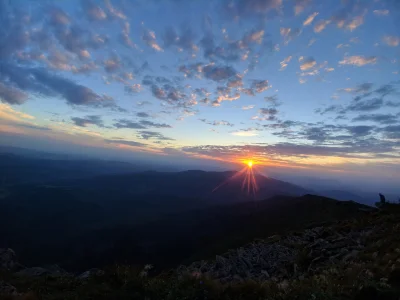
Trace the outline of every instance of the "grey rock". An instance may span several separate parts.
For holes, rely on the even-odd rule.
[[[56,265],[52,265],[54,266],[42,267],[38,267],[26,268],[20,271],[15,273],[18,276],[25,276],[29,277],[42,276],[69,276],[70,274],[61,268]]]
[[[94,268],[89,270],[88,270],[79,275],[77,278],[81,280],[86,280],[93,277],[102,276],[105,274],[104,271],[103,271],[99,269]]]
[[[18,267],[18,265],[15,252],[11,249],[0,249],[0,270],[12,270]]]
[[[3,296],[14,296],[18,295],[17,289],[13,286],[3,281],[0,281],[0,295]]]

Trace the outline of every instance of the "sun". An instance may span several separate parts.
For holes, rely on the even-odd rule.
[[[248,167],[251,168],[252,168],[253,164],[253,160],[252,162],[251,160],[247,162]]]

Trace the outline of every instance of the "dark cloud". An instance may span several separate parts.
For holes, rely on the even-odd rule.
[[[109,97],[99,95],[89,88],[62,77],[53,73],[51,73],[42,68],[25,68],[13,65],[5,64],[0,64],[0,80],[6,85],[10,87],[17,88],[25,92],[35,93],[43,96],[47,96],[51,97],[58,96],[66,100],[68,104],[75,105],[84,105],[100,107],[116,107],[114,101]]]
[[[195,41],[196,37],[195,33],[191,30],[190,26],[186,24],[181,27],[180,34],[178,34],[174,27],[167,27],[162,38],[164,43],[164,47],[167,48],[174,46],[179,50],[184,50],[192,52],[196,52],[198,50]]]
[[[148,113],[144,112],[139,112],[135,115],[141,118],[149,118],[150,116]]]
[[[13,105],[16,104],[21,104],[25,102],[28,98],[29,97],[25,93],[20,90],[6,85],[1,82],[0,83],[0,98],[1,102],[3,102],[8,103]]]
[[[251,87],[258,93],[259,93],[263,92],[269,88],[269,85],[268,80],[253,80],[252,85]]]
[[[268,96],[264,97],[264,100],[269,103],[272,105],[270,106],[276,107],[280,105],[281,104],[278,100],[278,96],[276,95],[271,95],[273,96]]]
[[[265,120],[272,121],[277,119],[277,115],[278,113],[277,109],[273,108],[261,108],[260,110],[259,108],[259,113],[261,116],[261,118],[259,119]]]
[[[138,129],[157,128],[171,128],[171,126],[167,124],[160,123],[156,123],[151,121],[145,120],[140,120],[139,122],[135,122],[125,119],[121,119],[114,123],[115,127],[119,129],[123,128]]]
[[[227,126],[232,127],[235,125],[229,122],[224,120],[220,121],[209,121],[205,119],[198,119],[202,122],[213,126]]]
[[[370,99],[358,102],[353,103],[346,108],[345,111],[358,111],[356,112],[363,111],[371,111],[380,109],[384,104],[383,100],[380,98],[372,98],[374,99]]]
[[[173,127],[168,124],[162,123],[156,123],[151,121],[145,120],[141,120],[140,123],[141,124],[147,127],[156,128],[171,128]]]
[[[251,153],[255,157],[267,157],[274,159],[287,156],[288,157],[297,156],[295,157],[324,156],[338,156],[352,158],[363,158],[363,154],[369,154],[373,157],[394,151],[399,143],[386,141],[387,142],[378,143],[373,137],[356,143],[350,141],[346,144],[336,145],[317,145],[302,143],[290,143],[288,142],[271,145],[233,145],[231,146],[211,145],[188,147],[183,147],[182,150],[189,153],[193,153],[207,155],[214,157],[239,156],[243,155],[243,153]]]
[[[137,122],[129,121],[131,120],[122,119],[113,124],[116,128],[121,129],[121,128],[138,129],[146,129],[147,127]]]
[[[19,123],[21,124],[15,124],[16,126],[25,128],[38,130],[43,131],[51,131],[52,129],[48,127],[44,126],[41,126],[29,124],[25,124]]]
[[[361,136],[369,135],[374,129],[376,127],[370,126],[350,126],[346,128],[351,134]]]
[[[94,1],[90,0],[83,0],[81,2],[82,4],[82,8],[88,19],[92,21],[102,21],[107,19],[107,15],[105,11],[99,6],[94,3]]]
[[[95,125],[99,127],[104,127],[104,124],[100,116],[93,115],[91,116],[87,116],[82,118],[78,117],[72,117],[71,119],[77,127],[78,126],[82,127],[86,127],[89,125]]]
[[[203,68],[204,75],[205,77],[214,81],[224,81],[229,79],[235,76],[237,73],[232,67],[228,66],[222,66],[208,65]]]
[[[146,144],[139,142],[133,141],[129,141],[121,139],[105,139],[107,140],[103,140],[108,143],[119,144],[131,146],[138,147],[143,147],[147,146]]]
[[[356,94],[360,93],[364,93],[364,94],[369,92],[373,86],[373,84],[371,83],[364,83],[352,88],[347,88],[341,89],[338,91],[344,92]]]
[[[400,125],[391,125],[386,127],[382,129],[382,131],[386,137],[390,139],[394,139],[399,140],[400,138]]]
[[[352,119],[353,122],[363,122],[368,121],[375,122],[381,124],[394,124],[400,122],[400,113],[399,115],[385,114],[371,114],[367,115],[363,114],[365,115],[360,115]]]
[[[147,140],[153,139],[157,140],[168,141],[173,141],[174,139],[167,137],[162,134],[158,132],[148,131],[140,131],[138,134],[140,138]]]

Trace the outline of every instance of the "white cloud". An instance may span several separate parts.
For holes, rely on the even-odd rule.
[[[394,47],[396,47],[400,45],[400,37],[392,36],[387,36],[383,37],[383,42],[384,42],[388,45]]]
[[[300,64],[301,62],[300,69],[303,71],[308,70],[312,68],[317,64],[314,58],[311,57],[309,58],[300,57],[299,60]]]
[[[290,56],[286,57],[282,62],[280,62],[281,67],[280,70],[281,71],[285,70],[292,58],[292,56]]]
[[[303,23],[304,26],[308,26],[309,25],[314,21],[315,17],[320,13],[317,12],[315,12],[309,16]]]
[[[373,13],[378,16],[385,16],[389,14],[389,10],[385,9],[386,10],[374,10]]]
[[[356,56],[351,56],[349,57],[345,57],[344,60],[340,61],[339,64],[342,65],[352,65],[360,67],[369,64],[374,64],[377,62],[377,58],[373,56],[372,57]]]
[[[257,132],[253,130],[248,130],[250,131],[237,131],[230,133],[235,136],[245,137],[249,137],[258,136],[258,133]]]
[[[319,21],[319,22],[315,24],[314,28],[314,32],[319,33],[323,31],[326,27],[326,26],[330,24],[332,22],[329,20],[323,20]]]

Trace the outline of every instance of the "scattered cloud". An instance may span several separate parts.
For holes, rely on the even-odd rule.
[[[311,25],[311,24],[318,15],[320,13],[316,12],[312,13],[314,14],[309,15],[307,19],[303,22],[303,25],[306,26]]]
[[[369,57],[361,56],[347,56],[349,57],[345,57],[344,60],[340,61],[339,64],[342,65],[351,65],[359,67],[364,66],[370,64],[376,64],[377,60],[377,57],[373,56]]]
[[[142,139],[149,140],[170,141],[173,141],[174,139],[167,137],[162,134],[158,132],[150,131],[141,131],[139,132],[138,133],[138,137]]]
[[[312,57],[304,58],[305,57],[301,57],[299,58],[300,68],[303,72],[304,71],[308,70],[312,68],[317,64],[316,60]]]
[[[114,123],[114,127],[118,129],[126,128],[133,129],[138,129],[157,128],[173,128],[170,125],[162,123],[156,123],[151,121],[145,120],[141,120],[137,122],[132,121],[125,119],[121,119]]]
[[[389,14],[389,10],[385,9],[380,9],[382,10],[374,10],[373,13],[378,16],[387,16]]]
[[[120,139],[106,139],[105,142],[108,143],[124,145],[136,147],[144,147],[149,146],[145,144],[140,142],[135,141],[131,141]]]
[[[99,127],[104,127],[103,121],[102,120],[100,116],[93,115],[91,116],[87,116],[82,118],[80,117],[72,117],[71,119],[76,126],[85,127],[86,127],[89,125],[95,125]]]
[[[330,24],[332,22],[329,20],[321,20],[317,22],[314,27],[314,32],[319,33],[323,31],[326,27],[326,26]]]
[[[396,47],[400,45],[400,37],[392,36],[387,36],[383,37],[383,42],[392,47]]]

